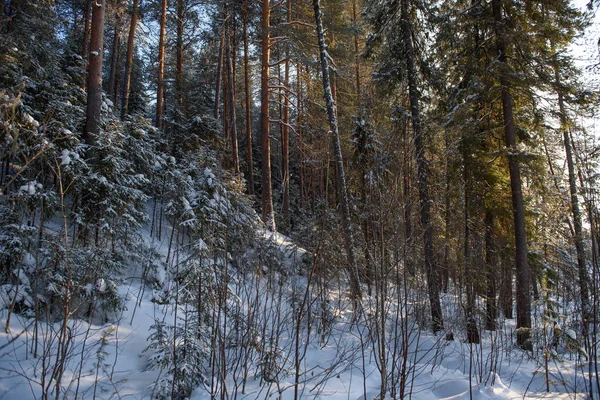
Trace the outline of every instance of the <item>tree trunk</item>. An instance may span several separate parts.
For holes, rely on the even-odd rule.
[[[177,24],[176,41],[176,74],[175,78],[177,103],[181,111],[183,104],[183,33],[184,11],[184,5],[183,0],[177,0],[177,13],[176,20]]]
[[[434,261],[433,246],[433,227],[431,223],[431,208],[428,184],[427,160],[425,156],[425,149],[420,117],[419,95],[412,41],[412,28],[410,24],[409,7],[409,0],[402,0],[401,7],[402,32],[405,51],[405,55],[411,112],[411,118],[413,130],[416,154],[421,221],[424,232],[423,236],[428,292],[432,318],[432,328],[435,333],[443,329],[443,321],[438,284],[438,272]]]
[[[118,84],[118,64],[120,41],[120,32],[119,34],[120,26],[120,19],[117,11],[117,17],[115,22],[114,31],[113,42],[111,52],[111,65],[109,82],[108,87],[108,96],[115,106],[115,108],[117,104]]]
[[[517,330],[517,345],[525,349],[532,349],[531,338],[531,319],[530,274],[527,256],[527,240],[525,228],[525,219],[518,154],[519,150],[516,143],[512,104],[513,103],[509,82],[505,75],[507,66],[506,41],[504,30],[504,21],[502,15],[502,9],[501,0],[492,0],[492,5],[495,23],[497,52],[501,68],[499,79],[501,87],[501,93],[505,138],[505,143],[507,148],[512,198],[515,239],[516,286]]]
[[[223,20],[221,29],[220,38],[219,50],[215,88],[215,93],[214,116],[215,120],[219,120],[219,110],[221,99],[221,86],[223,78],[223,61],[224,57],[225,37],[225,29],[226,19],[225,10],[226,6],[224,2],[222,16]]]
[[[448,292],[450,263],[450,239],[451,207],[450,190],[451,186],[450,167],[450,155],[452,154],[450,148],[450,138],[449,129],[445,128],[445,135],[445,191],[444,195],[445,199],[445,222],[444,233],[445,237],[444,244],[444,258],[442,270],[441,287],[442,292],[446,293]]]
[[[287,230],[290,228],[290,201],[289,196],[290,182],[289,159],[289,112],[291,104],[290,103],[290,75],[289,46],[286,46],[285,55],[286,59],[284,69],[284,87],[285,85],[283,112],[283,118],[282,135],[281,139],[282,143],[282,173],[283,177],[282,182],[282,217]],[[292,9],[291,0],[287,0],[287,19],[288,25],[292,20]]]
[[[272,195],[271,169],[270,132],[270,112],[269,107],[270,95],[269,90],[270,68],[270,0],[263,0],[262,7],[262,17],[261,26],[262,42],[261,65],[261,113],[260,117],[261,133],[262,175],[262,219],[268,229],[272,231],[276,231]]]
[[[164,107],[163,103],[164,99],[164,75],[165,53],[166,20],[167,10],[167,0],[162,0],[161,7],[160,32],[158,50],[158,66],[157,89],[156,112],[156,119],[155,123],[156,127],[161,128],[163,127],[163,111]]]
[[[589,279],[586,267],[586,259],[584,245],[583,241],[582,216],[579,204],[574,163],[570,138],[567,121],[567,116],[564,102],[564,98],[560,82],[558,67],[555,60],[555,83],[557,88],[561,127],[563,131],[563,139],[568,170],[571,209],[575,234],[574,239],[577,255],[578,273],[580,289],[580,296],[582,304],[582,310],[584,334],[587,334],[587,321],[590,315],[589,291],[588,286]]]
[[[4,33],[5,15],[5,2],[4,0],[0,0],[0,34]]]
[[[89,60],[89,68],[87,86],[88,90],[86,118],[86,123],[83,135],[83,142],[92,146],[95,142],[95,137],[100,134],[101,128],[102,83],[102,66],[103,46],[104,26],[105,4],[106,0],[95,0],[93,4],[91,28],[91,34]]]
[[[466,310],[465,308],[466,319],[467,343],[479,343],[480,340],[475,318],[475,277],[474,270],[475,264],[471,252],[471,237],[470,216],[471,196],[470,189],[472,184],[470,179],[469,172],[472,167],[469,156],[468,149],[464,148],[463,153],[464,192],[464,260],[463,264],[464,278],[464,283],[466,291]]]
[[[84,77],[81,81],[81,88],[85,90],[86,82],[85,75],[87,71],[88,67],[89,47],[89,40],[91,17],[90,19],[91,11],[92,0],[87,0],[84,11],[84,29],[83,34],[82,53],[82,57],[84,61]],[[0,0],[3,4],[5,2]]]
[[[330,127],[330,133],[332,137],[334,155],[336,167],[337,187],[338,194],[347,255],[351,287],[351,294],[354,304],[355,314],[358,310],[361,298],[361,292],[358,268],[354,252],[354,242],[351,227],[350,212],[347,191],[346,181],[337,120],[337,111],[332,92],[329,73],[328,58],[324,36],[324,31],[322,23],[322,15],[320,9],[319,0],[313,0],[313,4],[320,55],[320,59],[322,74],[324,95]]]
[[[303,93],[302,86],[302,66],[299,61],[296,65],[297,76],[296,79],[297,90],[296,88],[296,101],[297,119],[296,123],[297,129],[297,141],[296,148],[298,152],[299,181],[300,203],[301,209],[304,205],[305,187],[305,169],[303,165],[304,160],[303,153],[303,119],[302,117],[304,112],[302,98]]]
[[[237,175],[239,172],[239,165],[238,146],[237,133],[236,112],[235,85],[234,58],[233,37],[232,39],[233,29],[228,23],[229,29],[227,30],[226,57],[227,83],[228,121],[229,137],[230,138],[231,146],[233,169]]]
[[[496,303],[496,259],[494,247],[494,216],[491,210],[486,208],[485,213],[485,254],[486,276],[486,329],[492,331],[496,329],[497,308]]]
[[[248,30],[247,24],[248,4],[248,0],[243,0],[242,21],[243,19],[243,35],[244,57],[244,74],[245,96],[245,105],[246,143],[246,158],[247,170],[246,174],[248,195],[254,195],[253,163],[253,158],[252,149],[253,145],[252,140],[251,100],[250,75],[249,67]]]
[[[357,22],[357,0],[353,0],[352,5],[352,22],[354,26],[354,38],[355,64],[355,80],[357,96],[360,103],[361,97],[361,85],[360,64],[360,60],[359,43],[357,31],[358,31]]]
[[[127,51],[125,68],[124,83],[121,114],[122,119],[129,113],[129,101],[131,82],[131,77],[133,62],[133,56],[135,35],[138,19],[138,0],[133,0],[133,7],[131,13],[131,18],[127,46]]]

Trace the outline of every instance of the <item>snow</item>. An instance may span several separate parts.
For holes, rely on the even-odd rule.
[[[577,336],[574,330],[572,329],[567,329],[565,333],[571,340],[577,340]]]
[[[20,186],[19,191],[24,194],[32,195],[36,194],[36,189],[41,189],[42,185],[38,183],[34,180],[35,181],[28,182],[27,184]]]
[[[69,165],[71,162],[70,154],[69,150],[65,149],[63,149],[63,150],[60,157],[62,160],[61,165]]]
[[[30,114],[26,113],[24,113],[23,116],[23,118],[25,121],[27,123],[34,126],[36,128],[40,127],[39,126],[39,122],[33,118]]]
[[[406,331],[409,341],[405,398],[419,400],[552,399],[556,400],[585,398],[585,387],[574,378],[579,374],[576,361],[552,361],[550,366],[551,392],[545,393],[544,369],[531,355],[506,344],[499,350],[498,343],[511,340],[515,330],[514,321],[505,321],[498,332],[481,331],[482,345],[472,345],[462,342],[459,331],[455,330],[456,341],[446,341],[444,334],[437,336],[420,330],[411,315],[401,314],[398,322],[407,322]],[[159,321],[175,321],[174,306],[156,303],[180,287],[163,267],[157,268],[153,275],[158,282],[153,291],[139,284],[140,266],[132,265],[127,279],[115,289],[126,301],[124,309],[105,323],[69,320],[72,356],[66,362],[62,385],[71,389],[66,398],[74,398],[74,391],[79,387],[78,398],[103,399],[119,398],[148,399],[165,371],[148,369],[149,362],[157,353],[145,350],[152,327]],[[323,304],[311,291],[311,307],[320,312],[327,307],[330,324],[325,334],[318,333],[316,325],[309,335],[304,327],[300,339],[306,351],[300,365],[299,399],[353,400],[378,398],[381,381],[376,354],[363,346],[370,334],[364,318],[357,324],[351,323],[352,311],[346,296],[333,290]],[[251,346],[265,348],[271,345],[270,328],[279,333],[276,359],[286,367],[278,373],[266,369],[268,361],[250,363],[249,375],[243,399],[276,399],[289,400],[294,398],[294,342],[291,301],[293,293],[305,293],[309,277],[289,272],[287,276],[266,270],[263,277],[233,273],[227,285],[230,293],[229,306],[248,310],[253,301],[260,301],[261,318],[267,320],[267,331],[256,333]],[[32,357],[32,320],[13,313],[9,331],[0,330],[0,397],[23,399],[41,397],[41,356]],[[273,245],[291,271],[297,271],[310,253],[284,235],[261,229],[256,233],[260,239]],[[143,238],[164,260],[169,248],[168,234],[159,241],[144,230]],[[85,286],[86,296],[96,296],[110,290],[111,282],[99,278],[95,283]],[[61,323],[38,323],[40,337],[56,340]],[[0,325],[5,326],[8,315],[7,307],[16,293],[1,290]],[[211,400],[210,382],[193,390],[190,400]],[[373,313],[375,299],[365,297],[365,309]],[[443,301],[446,307],[459,300],[451,295],[443,295]],[[226,383],[232,399],[235,385],[231,378]],[[198,249],[208,248],[203,239],[194,243]],[[278,298],[279,282],[285,283],[281,290],[290,292]],[[389,345],[385,354],[388,359],[393,355]],[[390,315],[397,305],[390,302]],[[279,314],[283,319],[278,325],[275,320]],[[569,387],[562,385],[562,381],[571,382]],[[553,348],[550,354],[559,355]],[[389,390],[386,399],[392,399]],[[567,328],[566,335],[572,338]]]

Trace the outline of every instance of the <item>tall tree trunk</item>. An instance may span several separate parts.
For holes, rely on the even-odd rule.
[[[244,74],[245,96],[245,113],[246,135],[246,162],[247,166],[246,177],[248,194],[253,195],[254,191],[253,166],[253,160],[252,147],[253,147],[252,138],[251,100],[250,75],[249,66],[248,31],[247,23],[248,15],[248,0],[243,0],[242,18],[243,28],[244,63]]]
[[[476,323],[475,316],[475,291],[474,287],[475,283],[474,269],[475,265],[471,251],[471,235],[470,218],[471,196],[470,189],[472,184],[469,174],[471,165],[467,148],[463,152],[464,192],[464,259],[463,265],[464,275],[464,284],[466,291],[466,321],[467,343],[479,343],[479,334]]]
[[[305,170],[304,165],[303,136],[303,112],[304,114],[302,98],[303,94],[302,85],[303,68],[299,61],[296,65],[296,101],[297,119],[296,123],[297,129],[297,142],[296,146],[298,153],[299,180],[300,196],[300,207],[303,208],[305,197]]]
[[[237,130],[236,115],[235,82],[234,59],[233,33],[234,31],[232,24],[228,24],[226,50],[227,89],[228,117],[227,115],[228,123],[229,135],[231,146],[233,169],[237,175],[239,172],[239,162],[238,149]]]
[[[330,80],[327,51],[324,36],[324,31],[322,23],[322,16],[320,8],[320,0],[313,0],[313,4],[320,56],[321,70],[322,74],[324,95],[330,127],[330,133],[332,137],[334,155],[336,167],[337,188],[340,205],[341,217],[348,263],[351,287],[351,294],[354,304],[355,312],[358,312],[361,299],[361,292],[358,267],[354,251],[354,243],[351,225],[350,213],[343,159],[341,149],[338,126],[336,105],[333,97]]]
[[[419,97],[412,39],[412,28],[410,23],[409,6],[409,0],[401,0],[402,32],[405,51],[405,55],[411,112],[411,118],[413,130],[416,154],[421,221],[424,232],[423,236],[428,292],[432,318],[432,328],[435,333],[443,329],[443,319],[440,300],[440,294],[438,282],[438,272],[434,261],[433,246],[433,227],[431,223],[431,209],[428,182],[427,160],[425,156],[425,148],[423,135],[421,127]]]
[[[450,166],[450,154],[452,154],[450,148],[450,138],[449,129],[445,129],[445,191],[444,195],[445,199],[445,222],[444,233],[445,237],[444,244],[444,258],[442,270],[441,289],[444,293],[447,293],[449,284],[450,256],[450,238],[451,208],[450,189],[451,185]]]
[[[589,279],[587,271],[582,222],[582,215],[579,204],[575,170],[569,131],[568,126],[568,120],[564,102],[564,97],[559,76],[558,66],[555,59],[554,65],[555,71],[555,82],[558,94],[558,100],[560,115],[561,128],[563,132],[563,139],[568,170],[571,210],[575,234],[574,239],[577,256],[578,272],[582,310],[584,334],[587,335],[587,327],[590,314],[589,290],[588,285]]]
[[[225,35],[226,15],[225,11],[226,9],[226,5],[224,1],[223,6],[222,18],[223,19],[221,28],[219,50],[216,79],[215,86],[215,93],[214,116],[215,120],[219,120],[219,110],[221,99],[221,86],[223,79],[223,64],[225,48]]]
[[[270,4],[270,0],[263,0],[262,5],[262,17],[261,26],[262,42],[261,65],[261,113],[260,117],[261,135],[262,171],[262,219],[268,229],[272,231],[276,231],[272,195],[271,169],[270,132],[270,113],[269,109],[270,105],[269,81],[270,77]]]
[[[354,31],[354,38],[355,64],[355,80],[357,96],[360,102],[361,90],[360,60],[359,43],[358,37],[357,16],[357,0],[353,0],[352,5],[352,20]]]
[[[505,138],[505,143],[507,148],[512,198],[515,239],[516,286],[517,332],[517,345],[526,349],[531,349],[532,345],[530,340],[531,334],[531,322],[530,273],[527,256],[527,240],[525,228],[525,217],[518,155],[519,151],[516,143],[512,104],[513,102],[510,90],[510,83],[506,77],[507,62],[505,30],[505,24],[502,14],[502,7],[501,0],[492,0],[492,5],[495,24],[498,59],[502,69],[499,77],[501,92]]]
[[[131,82],[131,77],[133,62],[133,56],[135,37],[138,19],[138,0],[134,0],[131,12],[131,16],[127,47],[127,51],[125,68],[124,83],[122,102],[121,117],[123,118],[129,113],[129,102]]]
[[[167,10],[167,0],[162,0],[161,7],[160,32],[158,50],[158,66],[157,89],[156,112],[156,119],[155,123],[156,127],[161,128],[163,127],[163,115],[164,107],[163,103],[164,99],[164,75],[165,53],[166,20]]]
[[[82,57],[84,61],[84,77],[81,81],[81,88],[84,90],[87,82],[85,78],[88,67],[89,47],[89,39],[91,19],[91,10],[92,0],[87,0],[85,5],[84,12],[84,25],[82,47]]]
[[[89,60],[89,68],[87,86],[88,90],[86,118],[86,123],[83,135],[83,141],[92,146],[95,142],[95,136],[100,134],[101,126],[102,83],[102,63],[103,49],[104,21],[106,0],[95,0],[93,4],[91,28],[91,34]]]
[[[177,26],[176,39],[176,74],[175,78],[177,103],[181,111],[183,104],[183,39],[184,7],[184,0],[177,0],[177,11],[176,22]]]
[[[283,112],[283,118],[282,135],[281,139],[282,143],[282,173],[283,177],[282,182],[282,213],[284,224],[288,230],[290,227],[290,182],[289,159],[289,113],[291,104],[290,103],[290,59],[289,46],[286,45],[285,54],[286,59],[284,69],[284,87],[285,85]],[[291,0],[287,0],[287,21],[290,25],[292,21],[292,5]]]
[[[412,174],[409,139],[408,130],[408,123],[403,122],[401,127],[403,142],[402,182],[404,227],[405,267],[410,276],[415,276],[416,272],[415,267],[415,261],[413,256],[414,244],[414,238],[412,202],[413,201],[411,193],[412,183],[411,178]]]
[[[5,2],[4,0],[0,0],[0,34],[4,33],[5,17]]]
[[[118,64],[120,41],[120,19],[117,11],[117,15],[115,23],[114,30],[113,42],[111,52],[111,65],[109,82],[108,87],[108,96],[115,106],[115,108],[117,104],[118,86]]]
[[[486,329],[492,331],[496,329],[497,308],[496,303],[496,259],[494,247],[494,215],[490,209],[486,208],[485,213],[485,254],[486,276]]]

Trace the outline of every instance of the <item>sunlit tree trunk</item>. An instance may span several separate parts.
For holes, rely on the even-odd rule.
[[[270,0],[263,0],[262,5],[262,14],[261,29],[262,41],[261,64],[261,112],[260,116],[261,136],[262,170],[262,178],[261,182],[262,190],[262,219],[268,229],[272,231],[276,231],[272,196],[270,134],[270,95],[269,91],[270,67],[270,48],[271,44],[270,35]]]
[[[91,145],[95,143],[95,136],[100,134],[101,126],[102,85],[102,63],[103,49],[104,21],[106,0],[94,0],[92,10],[91,34],[90,45],[89,62],[87,88],[88,88],[86,122],[83,137],[84,142]]]
[[[176,66],[175,83],[177,103],[181,111],[183,104],[183,50],[184,10],[184,0],[177,0],[176,28]]]
[[[226,89],[227,95],[228,113],[227,117],[228,123],[229,137],[231,148],[233,169],[236,174],[239,173],[239,163],[238,148],[237,131],[236,114],[235,83],[234,56],[233,36],[234,34],[233,24],[228,22],[227,27],[228,25],[226,40],[226,64],[227,82]]]
[[[289,46],[286,46],[285,55],[286,58],[284,68],[284,82],[285,90],[284,94],[283,115],[282,138],[281,136],[282,146],[282,217],[287,229],[289,229],[290,219],[290,182],[289,159],[289,127],[290,117],[289,119],[291,105],[290,100],[290,73]],[[287,22],[291,24],[292,18],[292,5],[291,0],[287,0]]]
[[[128,114],[129,108],[129,101],[131,82],[131,76],[133,64],[133,56],[135,35],[138,19],[138,0],[134,0],[131,12],[131,16],[128,39],[127,46],[127,51],[125,69],[121,115],[123,119]]]
[[[253,177],[252,130],[251,107],[251,90],[250,83],[248,31],[248,0],[243,0],[242,16],[243,30],[244,62],[245,108],[246,141],[246,160],[247,168],[246,175],[248,194],[253,195],[254,193],[254,181]]]
[[[164,75],[165,53],[166,20],[167,10],[167,0],[162,0],[161,5],[160,32],[158,50],[158,69],[157,88],[156,111],[156,119],[155,123],[156,127],[161,128],[163,127],[164,97]]]

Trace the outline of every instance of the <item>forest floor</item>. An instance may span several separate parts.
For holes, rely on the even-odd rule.
[[[496,332],[481,330],[481,344],[467,344],[459,327],[454,330],[454,340],[446,340],[446,334],[434,335],[418,328],[418,319],[389,302],[388,314],[397,312],[396,326],[388,325],[387,336],[378,340],[365,322],[373,317],[375,299],[367,298],[364,304],[366,316],[354,323],[350,306],[343,291],[335,292],[335,283],[330,283],[329,298],[324,302],[313,301],[327,314],[308,331],[305,324],[302,336],[294,337],[295,318],[290,305],[294,290],[301,293],[307,282],[307,276],[276,277],[237,275],[230,285],[231,296],[243,304],[259,298],[267,328],[257,346],[269,347],[277,360],[268,371],[264,364],[252,358],[247,366],[247,380],[242,391],[242,381],[231,378],[226,383],[230,399],[294,398],[296,339],[300,350],[298,397],[321,399],[374,399],[380,396],[381,377],[380,368],[382,353],[388,362],[388,386],[404,387],[404,399],[587,399],[582,359],[576,353],[565,351],[549,360],[547,376],[542,349],[530,354],[513,346],[514,322],[507,319]],[[110,316],[107,323],[91,323],[74,319],[69,322],[69,352],[61,379],[61,393],[51,398],[150,399],[164,371],[147,369],[152,350],[146,351],[153,325],[158,321],[175,321],[174,307],[153,302],[158,293],[142,284],[140,269],[132,266],[127,277],[117,289],[127,303],[119,315]],[[42,387],[52,388],[55,378],[49,372],[54,359],[47,353],[34,357],[33,320],[13,314],[9,330],[0,332],[0,399],[18,399],[41,398]],[[191,394],[191,399],[211,399],[210,392],[219,386],[218,378],[211,376]],[[285,256],[292,259],[303,251],[282,235],[273,238]],[[39,340],[56,340],[61,324],[38,323]],[[443,295],[445,314],[457,308],[455,295]],[[168,242],[150,241],[147,234],[145,239],[166,256]],[[240,375],[245,366],[238,362],[229,366],[229,376]],[[6,326],[7,309],[0,310],[0,326]],[[372,350],[381,342],[385,343],[383,353]],[[401,398],[400,393],[387,392],[386,398]],[[53,343],[41,343],[39,348],[53,348]],[[455,315],[454,326],[460,327],[459,317]],[[450,316],[447,325],[454,324]]]

